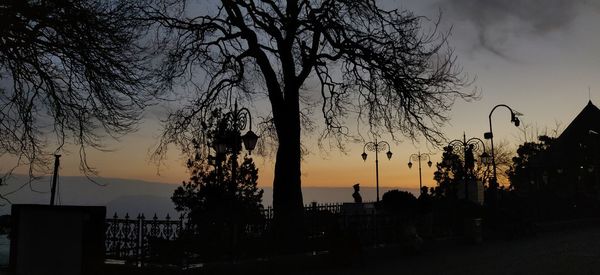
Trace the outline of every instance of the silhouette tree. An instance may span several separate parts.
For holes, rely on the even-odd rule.
[[[261,216],[263,190],[257,187],[258,171],[251,157],[245,157],[236,174],[236,179],[232,179],[230,160],[231,155],[227,155],[227,159],[223,159],[224,165],[219,169],[215,166],[193,161],[189,162],[188,167],[192,174],[189,181],[185,182],[174,191],[172,198],[177,210],[186,214],[192,223],[200,229],[204,227],[216,227],[216,230],[222,230],[233,223],[246,224],[257,220]],[[236,183],[235,190],[229,190],[230,184],[232,180]]]
[[[556,139],[548,136],[539,136],[538,142],[526,142],[520,145],[517,151],[517,156],[513,157],[511,166],[507,173],[510,181],[510,188],[522,194],[526,194],[531,195],[532,190],[531,181],[533,180],[532,175],[537,174],[535,169],[552,165],[544,157],[548,158],[547,153],[551,145]]]
[[[138,19],[142,11],[138,7],[138,1],[95,1],[91,0],[73,1],[51,1],[7,0],[0,4],[1,25],[0,38],[0,156],[11,156],[17,159],[17,165],[28,164],[30,173],[47,170],[48,151],[61,148],[66,142],[80,146],[81,168],[84,172],[93,172],[86,160],[86,147],[102,149],[101,139],[105,136],[118,137],[134,129],[134,125],[140,118],[141,110],[150,104],[154,94],[152,77],[148,69],[150,55],[146,54],[141,38],[145,35],[146,24]]]
[[[235,235],[228,236],[232,241],[237,237],[240,230],[245,225],[257,221],[261,216],[263,190],[257,187],[258,171],[251,157],[245,156],[240,166],[237,157],[242,144],[232,145],[230,150],[215,156],[209,156],[210,161],[201,157],[201,150],[187,161],[187,167],[191,174],[190,180],[184,183],[174,191],[172,198],[177,210],[186,214],[197,232],[191,233],[200,233],[209,239],[216,238],[223,232],[228,231]],[[202,150],[200,144],[215,144],[216,139],[228,137],[232,143],[235,139],[239,144],[241,139],[230,138],[240,135],[239,131],[227,126],[227,120],[220,109],[215,109],[203,124],[203,135],[193,141],[195,148]]]
[[[262,200],[263,190],[257,188],[258,171],[251,158],[245,157],[241,165],[237,166],[236,179],[232,179],[231,166],[231,154],[223,157],[224,165],[219,167],[196,161],[188,161],[188,168],[192,174],[189,181],[185,182],[175,190],[171,198],[176,207],[177,211],[183,212],[188,218],[189,225],[183,237],[186,244],[182,249],[198,252],[205,257],[220,257],[227,252],[233,255],[239,252],[239,242],[244,239],[244,229],[246,225],[258,223],[262,218]],[[234,190],[230,190],[232,187],[231,182],[235,182]]]
[[[187,1],[158,1],[148,13],[149,19],[157,21],[158,33],[167,35],[162,41],[169,43],[162,74],[166,79],[173,80],[180,77],[198,89],[197,97],[188,106],[170,115],[156,156],[164,156],[168,144],[185,144],[194,128],[207,112],[217,106],[231,104],[232,99],[243,100],[268,99],[271,114],[263,121],[266,130],[261,142],[266,142],[266,136],[273,137],[277,144],[273,189],[274,226],[281,244],[292,246],[299,241],[300,229],[297,225],[302,216],[301,169],[301,134],[303,127],[312,126],[311,109],[320,105],[321,115],[325,126],[319,140],[343,148],[345,142],[355,137],[346,123],[354,118],[361,125],[366,124],[370,132],[388,131],[396,140],[398,131],[411,140],[423,135],[431,143],[438,143],[443,139],[439,128],[447,119],[447,113],[457,98],[470,100],[475,94],[458,91],[465,82],[444,34],[439,34],[435,23],[429,32],[421,28],[424,18],[407,11],[382,9],[375,1],[333,0],[310,1],[306,0],[236,0],[208,2],[203,6],[191,8],[185,5]],[[308,88],[316,87],[318,96]]]
[[[436,164],[437,169],[434,173],[434,180],[438,183],[439,193],[447,197],[457,199],[460,181],[466,176],[466,174],[463,161],[459,155],[453,152],[451,148],[445,146],[441,162]]]
[[[237,156],[242,144],[233,145],[230,150],[215,156],[209,156],[209,161],[201,156],[201,151],[197,153],[187,161],[187,167],[191,174],[190,181],[186,182],[175,190],[172,199],[176,206],[176,210],[185,212],[194,224],[205,226],[211,224],[218,224],[222,226],[233,223],[243,223],[257,218],[260,214],[263,190],[259,190],[257,186],[258,176],[258,171],[251,157],[244,157],[242,164],[238,165]],[[214,109],[207,120],[202,122],[203,135],[193,141],[194,147],[200,150],[202,144],[215,144],[216,139],[230,137],[230,141],[236,140],[241,144],[241,139],[231,139],[231,137],[240,136],[239,131],[232,129],[227,124],[221,109]],[[236,169],[235,174],[232,169]]]
[[[417,215],[418,207],[418,201],[416,197],[411,193],[406,191],[396,190],[391,190],[384,193],[382,197],[382,205],[385,210],[394,215],[398,215],[408,217],[414,217]]]
[[[508,141],[504,140],[494,145],[494,154],[497,171],[497,179],[498,183],[502,186],[509,184],[508,174],[507,174],[512,164],[512,159],[515,154],[515,151]],[[492,176],[492,169],[486,165],[477,165],[474,172],[478,179],[487,184]],[[486,144],[486,148],[491,148],[487,142]]]
[[[438,195],[443,194],[447,196],[454,197],[459,189],[458,185],[461,179],[466,176],[465,167],[463,157],[451,151],[446,147],[443,154],[441,162],[436,164],[437,169],[434,173],[434,179],[440,188],[436,190]],[[508,182],[508,172],[512,164],[512,160],[513,153],[510,148],[508,142],[504,141],[495,146],[495,154],[497,169],[502,172],[498,173],[499,182]],[[468,158],[469,165],[472,170],[472,176],[479,181],[486,183],[492,176],[490,166],[482,163],[480,158],[475,155],[478,154],[471,151]]]

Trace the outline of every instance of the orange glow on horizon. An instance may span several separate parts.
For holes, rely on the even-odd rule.
[[[365,187],[375,187],[375,162],[371,155],[365,162],[354,152],[353,154],[345,155],[324,159],[316,154],[310,155],[302,162],[302,187],[349,187],[358,182]],[[125,154],[116,152],[99,152],[89,155],[91,162],[95,167],[99,167],[99,176],[106,178],[116,178],[131,179],[165,183],[178,185],[189,179],[189,172],[184,168],[183,160],[174,153],[159,170],[155,163],[150,163],[145,159],[135,158],[136,154]],[[418,170],[416,166],[409,170],[403,158],[394,155],[390,161],[385,157],[380,161],[379,174],[380,188],[419,188]],[[255,162],[259,170],[259,187],[271,187],[273,182],[274,160],[255,157]],[[79,158],[72,155],[64,155],[61,161],[61,176],[80,176],[79,168]],[[423,165],[423,184],[430,187],[435,185],[433,178],[434,169]]]

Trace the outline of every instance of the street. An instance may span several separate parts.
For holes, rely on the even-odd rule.
[[[596,226],[577,229],[541,233],[536,236],[513,240],[485,242],[479,245],[471,245],[451,243],[434,246],[429,245],[418,255],[394,255],[372,256],[360,263],[356,263],[339,269],[331,269],[316,271],[306,271],[299,274],[600,274],[600,227]]]

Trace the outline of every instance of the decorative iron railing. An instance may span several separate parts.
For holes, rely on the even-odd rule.
[[[172,264],[203,263],[228,259],[243,259],[269,257],[278,243],[272,234],[271,225],[274,212],[272,208],[265,208],[262,213],[264,218],[240,228],[235,224],[219,224],[215,227],[194,225],[183,216],[173,219],[167,215],[165,219],[159,220],[156,214],[150,220],[141,215],[131,219],[128,214],[121,218],[116,215],[106,219],[106,258],[120,260],[141,265],[147,263],[167,263]],[[349,251],[356,248],[385,244],[397,244],[418,247],[421,235],[429,238],[455,236],[461,232],[447,215],[437,216],[432,213],[418,217],[403,214],[391,213],[383,209],[378,209],[374,203],[352,204],[321,204],[313,203],[304,207],[304,220],[298,225],[302,229],[304,236],[302,246],[298,248],[305,252],[332,251]]]
[[[105,254],[107,259],[114,259],[123,260],[131,262],[142,262],[149,257],[151,247],[154,241],[172,241],[177,240],[184,230],[190,229],[188,225],[187,220],[183,215],[177,219],[173,219],[168,215],[163,219],[159,219],[156,213],[152,218],[148,219],[142,214],[133,219],[127,214],[121,218],[115,213],[112,218],[106,218],[106,225]],[[339,203],[333,203],[321,204],[314,203],[304,206],[304,211],[307,217],[306,221],[309,235],[320,235],[324,230],[322,224],[322,218],[318,218],[324,213],[331,215],[337,215],[341,213],[343,204]],[[273,208],[269,207],[262,212],[264,219],[260,224],[248,224],[244,229],[246,235],[253,236],[262,236],[270,230],[270,224],[274,214]]]
[[[125,260],[132,261],[137,261],[146,257],[148,250],[149,244],[153,239],[170,240],[176,240],[184,228],[184,218],[183,214],[179,219],[173,219],[167,214],[164,220],[159,220],[156,214],[150,219],[146,219],[143,213],[132,220],[127,213],[124,218],[119,218],[116,212],[113,217],[106,219],[105,244],[105,252],[106,258]]]
[[[112,218],[106,220],[105,243],[106,257],[109,258],[119,259],[136,258],[139,256],[140,242],[140,218],[138,215],[138,219],[131,219],[127,213],[124,218],[119,218],[116,213]]]
[[[312,202],[314,203],[304,205],[304,209],[305,213],[310,212],[326,211],[330,212],[334,214],[340,214],[342,210],[343,203],[320,203]],[[274,211],[272,207],[268,207],[264,209],[263,210],[263,216],[267,220],[272,220],[274,215]]]

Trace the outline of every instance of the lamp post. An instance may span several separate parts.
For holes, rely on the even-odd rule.
[[[380,141],[378,142],[376,138],[374,142],[368,142],[364,145],[363,150],[363,154],[362,152],[361,156],[364,162],[365,160],[366,162],[367,156],[366,150],[370,151],[375,152],[376,172],[376,190],[377,202],[379,202],[379,185],[378,162],[378,152],[385,150],[387,148],[388,150],[386,154],[388,160],[392,158],[392,153],[390,149],[390,144],[385,141]]]
[[[455,154],[462,153],[464,162],[465,176],[464,180],[465,182],[465,199],[468,199],[468,176],[473,176],[473,170],[474,164],[473,151],[482,151],[482,154],[480,156],[481,162],[485,164],[489,164],[490,158],[486,151],[484,142],[480,138],[473,137],[467,140],[464,132],[462,141],[458,139],[450,141],[448,145],[448,151],[455,153]]]
[[[510,110],[511,116],[511,121],[517,128],[520,124],[520,121],[518,117],[522,115],[522,114],[514,110],[508,106],[504,104],[499,104],[492,108],[488,118],[489,120],[489,132],[484,133],[484,139],[490,139],[491,151],[491,160],[493,171],[492,181],[490,184],[491,190],[497,189],[497,175],[495,159],[494,146],[493,138],[492,121],[492,116],[494,111],[499,107],[504,107]]]
[[[238,105],[236,100],[233,110],[225,113],[219,122],[218,133],[213,144],[214,147],[217,154],[217,160],[219,160],[219,156],[225,154],[228,150],[232,153],[231,160],[231,179],[229,191],[233,193],[235,192],[237,170],[237,156],[241,150],[241,143],[243,143],[247,151],[248,149],[250,156],[256,145],[256,144],[259,137],[252,131],[252,120],[250,112],[247,108],[238,109]],[[241,131],[247,128],[249,129],[244,135],[240,136]]]
[[[412,161],[418,161],[419,175],[419,186],[420,194],[422,194],[423,193],[422,186],[421,159],[425,157],[427,157],[428,161],[427,164],[430,168],[432,165],[432,163],[430,159],[430,155],[426,153],[422,153],[418,152],[417,154],[413,154],[409,156],[409,160],[408,165],[409,169],[411,169],[413,164]]]
[[[255,147],[259,137],[252,130],[252,123],[250,111],[246,108],[238,109],[237,100],[234,105],[234,109],[224,114],[218,122],[217,134],[213,143],[217,156],[217,161],[219,172],[220,181],[222,182],[222,175],[221,158],[228,150],[231,154],[231,179],[229,183],[230,203],[231,211],[233,208],[237,183],[237,156],[242,148],[241,142],[250,154]],[[232,255],[234,255],[237,243],[239,226],[234,220],[234,216],[232,211],[231,216],[232,224],[231,247]],[[244,135],[240,136],[242,130],[248,128],[248,130]]]

